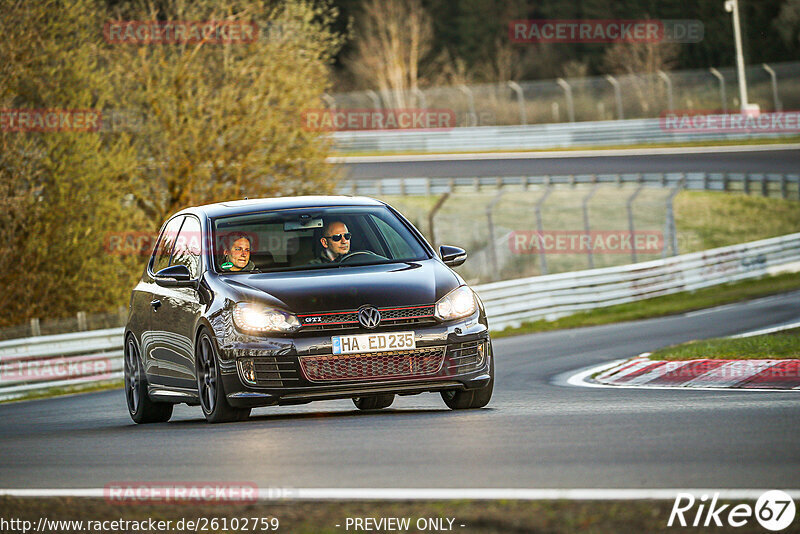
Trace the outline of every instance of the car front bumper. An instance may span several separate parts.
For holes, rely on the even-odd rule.
[[[462,321],[409,328],[380,329],[376,332],[414,331],[416,347],[414,351],[398,351],[341,356],[332,356],[332,336],[344,334],[336,331],[314,336],[299,336],[292,338],[271,338],[236,335],[220,346],[220,372],[227,399],[232,406],[241,407],[299,404],[314,401],[393,393],[403,395],[432,391],[482,388],[491,381],[490,362],[493,357],[490,337],[485,320],[481,321],[477,315]],[[346,378],[323,376],[318,372],[317,361],[326,369],[346,365],[361,371]],[[253,377],[253,373],[245,373],[255,365],[256,384],[249,382],[244,376]],[[370,371],[378,368],[394,370],[376,377]]]

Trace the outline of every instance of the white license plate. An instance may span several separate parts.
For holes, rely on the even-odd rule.
[[[416,348],[414,332],[408,332],[381,333],[344,336],[333,336],[332,340],[333,354],[342,354],[365,353],[398,350],[407,350]]]

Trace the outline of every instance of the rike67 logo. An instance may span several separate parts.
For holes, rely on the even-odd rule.
[[[764,528],[770,531],[780,531],[785,529],[793,523],[796,511],[795,504],[791,496],[781,490],[771,490],[765,492],[759,497],[754,506],[747,504],[719,504],[719,493],[714,493],[709,502],[709,495],[703,493],[698,500],[691,493],[679,493],[676,498],[667,523],[668,527],[676,526],[689,527],[721,527],[726,524],[736,528],[746,525],[754,518]]]

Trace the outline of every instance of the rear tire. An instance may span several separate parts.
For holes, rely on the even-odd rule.
[[[494,373],[494,361],[493,352],[490,347],[489,354],[490,361],[489,372],[491,377],[489,383],[485,386],[481,388],[468,390],[452,390],[442,391],[441,396],[446,405],[451,409],[455,410],[468,409],[477,409],[485,407],[491,399],[493,391]]]
[[[173,410],[173,403],[157,403],[152,401],[148,394],[147,382],[139,354],[139,350],[132,335],[126,339],[124,354],[124,378],[126,401],[131,418],[135,423],[140,424],[167,422],[171,417]]]
[[[202,331],[198,339],[196,351],[196,367],[200,404],[207,422],[212,423],[220,423],[247,420],[250,414],[250,408],[234,408],[227,402],[219,370],[219,366],[214,344],[210,336],[206,331]]]
[[[395,394],[383,394],[381,395],[376,395],[365,397],[355,397],[352,399],[354,404],[358,409],[363,411],[383,409],[389,407],[393,402],[395,398]]]

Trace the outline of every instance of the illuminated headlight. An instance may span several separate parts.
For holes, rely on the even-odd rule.
[[[447,294],[436,303],[435,308],[435,317],[441,320],[451,320],[466,317],[471,315],[476,311],[477,307],[475,296],[472,290],[466,286],[462,286]]]
[[[265,332],[292,332],[300,328],[301,325],[297,317],[293,314],[279,310],[250,303],[238,303],[234,306],[233,313],[234,322],[239,329],[243,331],[260,333]]]

